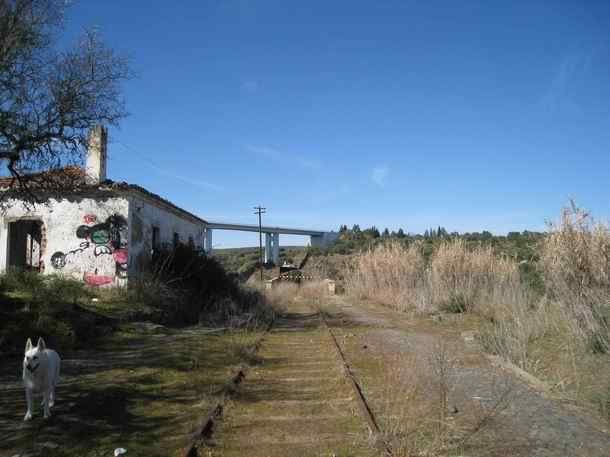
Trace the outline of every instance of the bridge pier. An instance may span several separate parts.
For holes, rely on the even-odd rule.
[[[211,228],[207,227],[205,231],[204,248],[205,252],[209,255],[211,255],[213,250],[212,246],[213,238],[213,231]]]
[[[268,264],[272,262],[272,234],[270,233],[265,233],[265,241],[264,260],[264,264]]]
[[[265,239],[264,262],[267,264],[272,262],[277,265],[279,264],[279,233],[265,233]]]
[[[277,265],[279,265],[279,256],[280,252],[279,239],[279,233],[273,233],[272,236],[272,256],[273,262]]]

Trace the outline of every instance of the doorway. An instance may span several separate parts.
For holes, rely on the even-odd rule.
[[[19,220],[21,221],[10,222],[8,226],[8,261],[7,263],[9,268],[16,268],[24,270],[40,271],[42,263],[42,222],[35,220]]]

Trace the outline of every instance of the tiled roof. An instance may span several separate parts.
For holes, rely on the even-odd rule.
[[[27,180],[29,185],[35,186],[42,181],[53,181],[53,179],[64,179],[68,178],[84,182],[86,175],[85,171],[81,167],[75,166],[67,166],[62,168],[54,170],[25,175],[23,178]],[[18,182],[16,178],[12,176],[0,176],[0,189],[4,188],[8,188],[14,185],[18,185]]]
[[[114,181],[108,179],[102,182],[93,184],[86,182],[87,174],[83,168],[76,166],[68,166],[61,169],[28,175],[24,178],[28,179],[28,184],[35,188],[40,181],[51,182],[55,179],[63,181],[65,186],[65,180],[75,180],[67,184],[73,184],[74,188],[61,190],[62,193],[71,194],[80,194],[97,191],[108,192],[135,192],[148,198],[168,206],[174,210],[195,219],[200,222],[206,223],[206,221],[190,212],[179,207],[170,201],[138,185]],[[11,176],[2,176],[0,179],[0,191],[6,190],[12,186],[18,185],[16,179]],[[62,184],[58,182],[54,184]]]

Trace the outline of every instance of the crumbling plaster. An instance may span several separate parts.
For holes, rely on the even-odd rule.
[[[172,248],[174,233],[177,233],[180,241],[187,244],[190,237],[195,247],[203,248],[204,223],[197,219],[180,214],[160,203],[137,196],[131,196],[130,201],[129,225],[130,229],[130,259],[129,270],[130,274],[137,274],[145,269],[149,265],[153,248],[152,243],[153,226],[159,228],[159,245]]]
[[[0,270],[4,271],[7,267],[9,222],[33,218],[42,222],[45,235],[45,244],[42,256],[43,272],[47,274],[60,274],[80,279],[93,286],[124,284],[128,276],[136,275],[143,271],[150,262],[152,246],[152,227],[159,227],[159,244],[171,245],[175,232],[185,244],[191,237],[195,246],[202,247],[204,222],[160,202],[131,193],[121,195],[100,193],[92,196],[71,196],[60,199],[50,199],[46,205],[38,205],[28,210],[19,202],[14,202],[0,219]]]

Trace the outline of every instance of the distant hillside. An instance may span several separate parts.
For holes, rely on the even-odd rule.
[[[240,248],[214,249],[214,255],[227,271],[238,274],[241,279],[248,279],[258,267],[259,261],[259,247],[244,247]],[[308,248],[304,246],[286,246],[280,248],[280,265],[285,262],[298,265],[306,254]]]
[[[487,231],[467,233],[448,232],[443,227],[427,230],[422,234],[405,233],[402,229],[390,232],[387,228],[381,232],[374,226],[363,230],[356,224],[350,229],[345,225],[340,227],[339,235],[336,241],[325,249],[311,248],[311,255],[321,255],[338,254],[349,255],[358,253],[375,247],[376,245],[390,241],[396,241],[407,244],[416,241],[424,242],[424,251],[428,256],[432,251],[434,246],[442,241],[459,238],[464,240],[471,245],[491,245],[497,253],[507,255],[520,260],[531,260],[536,257],[535,246],[544,237],[544,233],[528,231],[518,232],[510,232],[506,235],[495,235]]]
[[[520,264],[520,269],[525,280],[533,284],[540,282],[534,266],[538,260],[538,252],[537,247],[544,237],[546,233],[525,231],[521,232],[511,232],[506,235],[495,235],[487,231],[469,233],[447,232],[443,227],[427,230],[422,234],[415,234],[405,233],[402,229],[390,232],[387,228],[381,232],[374,226],[366,229],[362,229],[356,224],[350,229],[345,225],[340,227],[338,239],[326,248],[310,248],[310,257],[305,268],[305,272],[321,277],[326,277],[341,280],[346,267],[352,260],[355,255],[368,251],[383,243],[394,242],[407,245],[416,241],[423,243],[424,256],[428,258],[432,253],[435,247],[444,241],[459,239],[465,240],[467,246],[473,247],[480,246],[492,246],[495,252],[516,259]]]

